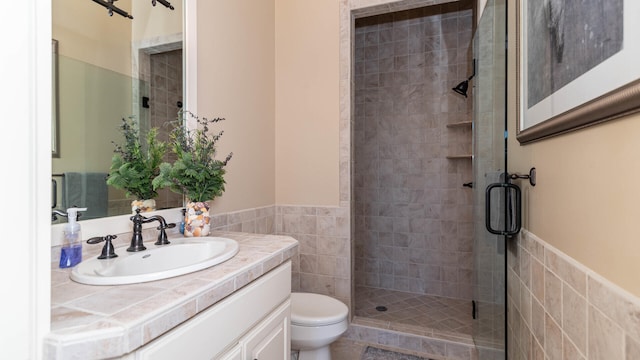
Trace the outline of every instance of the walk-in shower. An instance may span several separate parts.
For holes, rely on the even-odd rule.
[[[471,189],[462,186],[472,179],[471,152],[472,148],[471,125],[472,102],[452,92],[450,85],[472,72],[472,45],[473,11],[471,0],[357,19],[355,31],[355,122],[354,130],[355,160],[354,190],[355,200],[355,315],[415,327],[422,327],[471,336],[473,198]],[[386,307],[386,311],[375,310],[380,306]]]
[[[493,126],[494,119],[504,119],[504,104],[496,100],[504,90],[497,87],[504,82],[504,59],[489,51],[504,35],[504,21],[485,25],[487,33],[480,41],[475,14],[475,1],[463,0],[355,19],[354,53],[353,156],[354,299],[353,304],[354,323],[404,334],[423,336],[449,343],[458,343],[472,348],[482,339],[480,346],[491,348],[491,355],[499,359],[504,343],[504,289],[503,276],[495,272],[503,258],[495,237],[490,239],[490,246],[476,239],[478,219],[484,217],[476,211],[485,203],[477,197],[484,191],[483,182],[476,179],[480,171],[485,174],[504,171],[503,162],[496,169],[486,165],[494,163],[476,155],[483,151],[492,156],[501,152],[492,150],[499,126]],[[480,82],[488,86],[481,105],[475,95]],[[483,308],[483,316],[494,316],[493,320],[480,322],[475,318],[479,306]],[[479,124],[475,118],[482,115],[492,124]],[[490,0],[486,12],[498,11]],[[488,288],[484,282],[487,278],[492,282]],[[488,118],[489,108],[496,116]],[[484,52],[479,49],[484,40]],[[476,60],[489,69],[481,68]],[[505,17],[503,5],[500,16]],[[499,29],[501,37],[493,33]]]

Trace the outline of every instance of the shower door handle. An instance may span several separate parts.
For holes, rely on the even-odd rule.
[[[521,191],[518,186],[510,183],[493,183],[486,188],[485,195],[485,222],[486,228],[491,234],[510,236],[516,235],[521,230]],[[504,225],[505,223],[504,229],[493,229],[491,222],[491,194],[494,189],[504,189],[505,197],[505,209],[504,214],[505,218]]]

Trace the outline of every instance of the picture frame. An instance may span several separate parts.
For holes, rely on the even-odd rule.
[[[518,116],[516,137],[521,144],[526,144],[580,129],[640,111],[640,67],[636,66],[640,53],[640,42],[632,37],[640,33],[640,23],[632,19],[632,15],[640,12],[640,2],[633,0],[587,0],[590,4],[560,0],[517,0],[516,4],[517,100]]]

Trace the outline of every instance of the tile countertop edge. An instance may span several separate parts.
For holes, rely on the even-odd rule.
[[[63,326],[51,331],[44,339],[44,359],[90,358],[109,358],[123,356],[136,350],[217,303],[293,257],[299,243],[291,236],[220,232],[216,232],[213,236],[228,237],[237,240],[240,245],[240,251],[235,257],[219,265],[193,273],[180,276],[175,285],[171,286],[152,288],[154,298],[162,298],[168,295],[175,297],[150,310],[147,299],[114,311],[109,315],[102,315],[77,307],[73,299],[61,302],[52,301],[52,312],[56,308],[72,312],[90,313],[92,321],[80,326]],[[154,283],[171,282],[172,278],[153,282],[129,285],[132,290],[137,285],[154,287]],[[126,316],[137,308],[144,313],[130,321]],[[79,292],[77,299],[94,295],[89,289],[96,289],[87,285],[87,295]],[[105,291],[118,287],[104,287]],[[63,313],[62,321],[68,320]],[[55,320],[52,313],[52,327]]]

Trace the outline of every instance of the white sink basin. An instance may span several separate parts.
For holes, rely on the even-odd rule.
[[[232,239],[217,237],[201,237],[197,238],[190,238],[172,239],[170,245],[154,246],[150,240],[146,245],[148,250],[137,252],[126,252],[126,246],[115,249],[118,257],[111,259],[100,260],[95,257],[83,261],[72,270],[70,278],[77,282],[92,285],[116,285],[138,283],[158,280],[186,274],[207,268],[223,262],[235,256],[239,249],[238,243]]]

